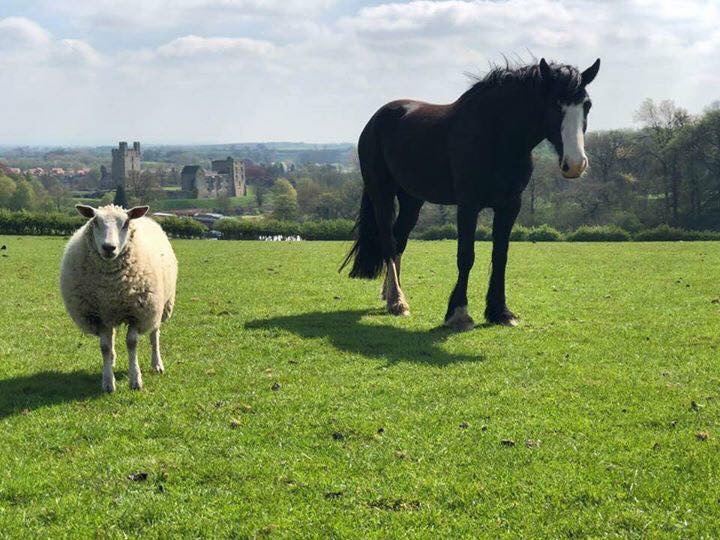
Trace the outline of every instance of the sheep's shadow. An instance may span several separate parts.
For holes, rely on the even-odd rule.
[[[251,321],[244,326],[248,329],[282,329],[307,338],[328,338],[334,347],[340,350],[359,354],[371,358],[384,358],[391,364],[402,362],[409,362],[439,365],[461,362],[475,362],[484,360],[484,355],[454,354],[437,346],[455,333],[442,326],[427,330],[411,330],[391,325],[364,324],[361,320],[366,315],[377,315],[385,312],[358,310],[333,312],[316,312]]]
[[[103,394],[101,386],[101,374],[92,374],[84,371],[60,372],[45,371],[29,375],[16,377],[0,380],[0,420],[9,416],[60,403],[80,401],[98,397]]]

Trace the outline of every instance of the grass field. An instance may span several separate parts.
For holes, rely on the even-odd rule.
[[[512,244],[508,274],[509,305],[523,320],[518,328],[482,327],[460,335],[438,327],[455,275],[454,242],[411,242],[403,264],[403,283],[413,312],[410,318],[391,318],[380,311],[379,282],[352,281],[335,273],[346,243],[175,242],[181,270],[176,314],[163,331],[166,374],[151,375],[147,340],[141,346],[146,389],[134,393],[127,385],[124,343],[118,347],[118,392],[101,394],[101,361],[97,340],[79,334],[63,311],[56,284],[63,239],[0,237],[0,313],[0,537],[332,537],[556,537],[575,536],[666,537],[717,537],[720,533],[720,378],[718,350],[720,243],[629,244]],[[471,283],[471,313],[480,319],[487,276],[489,244],[481,244]]]

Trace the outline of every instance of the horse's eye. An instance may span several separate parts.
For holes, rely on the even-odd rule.
[[[583,105],[584,106],[584,110],[586,114],[589,113],[590,110],[592,106],[592,104],[590,101],[586,101]]]

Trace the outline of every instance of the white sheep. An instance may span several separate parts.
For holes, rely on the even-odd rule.
[[[152,369],[161,374],[164,370],[160,353],[159,330],[161,324],[171,316],[175,299],[177,272],[177,261],[167,236],[155,221],[145,216],[149,208],[145,205],[127,210],[111,205],[97,209],[83,205],[76,205],[78,212],[89,220],[68,242],[61,265],[60,287],[66,311],[82,331],[99,337],[103,361],[102,388],[109,393],[115,391],[115,379],[113,371],[115,360],[114,340],[116,327],[126,323],[128,327],[126,340],[129,359],[129,382],[132,389],[142,389],[142,378],[137,358],[138,335],[150,332],[152,351]]]

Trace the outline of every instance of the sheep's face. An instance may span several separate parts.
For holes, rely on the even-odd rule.
[[[111,205],[97,209],[84,205],[76,205],[76,208],[81,215],[91,220],[90,225],[95,249],[102,258],[108,260],[113,260],[125,250],[129,237],[130,226],[131,220],[139,218],[145,215],[150,208],[146,206],[135,207],[127,211],[120,207]]]

